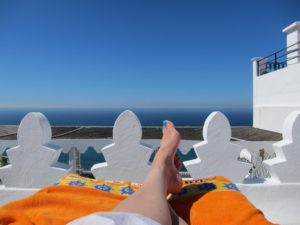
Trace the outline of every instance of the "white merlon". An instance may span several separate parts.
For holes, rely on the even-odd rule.
[[[117,119],[114,125],[113,130],[113,141],[114,143],[104,147],[101,151],[103,154],[106,161],[107,162],[95,164],[91,169],[94,176],[98,179],[108,179],[112,180],[125,181],[129,180],[137,182],[142,182],[144,179],[150,168],[149,159],[154,150],[145,146],[141,144],[142,132],[142,127],[139,120],[133,112],[127,110],[122,113]]]
[[[231,180],[235,182],[241,183],[249,171],[252,165],[244,162],[238,161],[238,157],[239,157],[242,150],[241,146],[234,144],[230,142],[231,136],[231,130],[230,125],[228,120],[224,114],[220,112],[214,112],[209,115],[204,124],[203,133],[204,141],[198,143],[193,146],[197,155],[197,159],[192,160],[183,162],[188,171],[194,179],[195,178],[209,176],[213,176],[217,174],[222,175],[227,177]]]
[[[70,172],[71,168],[69,165],[60,163],[57,162],[62,150],[59,146],[54,145],[51,141],[52,132],[51,131],[51,127],[46,117],[40,113],[28,113],[22,120],[18,130],[17,137],[18,145],[7,150],[7,155],[11,164],[0,168],[0,178],[5,186],[4,187],[39,188],[51,185],[64,175]]]

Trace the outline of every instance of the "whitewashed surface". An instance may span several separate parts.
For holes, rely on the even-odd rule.
[[[62,176],[71,170],[70,165],[61,165],[56,162],[62,149],[53,143],[61,143],[71,148],[75,146],[83,153],[89,146],[93,146],[97,152],[102,152],[108,161],[102,166],[96,165],[92,169],[97,178],[115,179],[121,169],[123,180],[142,180],[149,168],[148,160],[154,148],[150,146],[159,145],[159,140],[141,140],[141,126],[137,117],[131,111],[124,111],[117,120],[114,127],[113,139],[95,140],[71,140],[59,140],[51,141],[51,129],[48,121],[41,113],[31,113],[25,116],[21,123],[18,133],[18,143],[11,141],[1,141],[0,144],[13,147],[8,152],[9,159],[12,164],[0,169],[0,176],[5,186],[0,186],[0,203],[2,204],[11,200],[26,196],[36,191],[33,187],[43,187],[52,184]],[[253,148],[248,151],[253,152],[256,146],[249,142],[230,142],[230,126],[226,117],[220,112],[213,112],[204,123],[204,142],[198,142],[182,140],[180,148],[185,153],[194,146],[198,157],[195,164],[186,164],[188,169],[193,176],[206,176],[211,173],[217,173],[211,175],[224,175],[237,182],[240,189],[252,203],[263,211],[268,219],[275,223],[288,224],[300,224],[300,219],[298,211],[300,207],[299,159],[300,140],[299,142],[300,130],[299,119],[300,112],[293,112],[286,120],[284,127],[283,141],[273,144],[277,157],[271,160],[266,161],[272,177],[264,180],[254,180],[245,184],[241,184],[249,168],[249,164],[237,162],[237,158],[242,150],[247,150],[247,146]],[[108,167],[113,170],[117,167],[117,171],[105,171]],[[211,167],[219,168],[215,172],[211,171]],[[219,164],[223,164],[224,170],[220,170]],[[264,145],[268,144],[268,152],[271,143],[263,143]],[[242,148],[238,143],[245,144]],[[234,166],[225,168],[229,164]],[[137,176],[140,170],[142,175]],[[259,143],[256,148],[260,148]],[[137,167],[143,169],[133,169]],[[39,160],[43,162],[39,164]]]

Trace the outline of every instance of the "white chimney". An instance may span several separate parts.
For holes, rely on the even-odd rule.
[[[287,65],[295,64],[300,62],[300,21],[298,21],[293,23],[287,27],[283,29],[283,32],[287,34],[287,48]]]

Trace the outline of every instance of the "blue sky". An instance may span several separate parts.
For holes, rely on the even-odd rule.
[[[268,55],[286,46],[286,36],[281,30],[292,23],[300,20],[300,1],[295,0],[251,1],[169,1],[160,0],[142,1],[95,1],[91,0],[29,1],[0,0],[0,73],[1,81],[0,108],[7,108],[45,108],[173,108],[228,107],[239,108],[252,106],[252,57]]]

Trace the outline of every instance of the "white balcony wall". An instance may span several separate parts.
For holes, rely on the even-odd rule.
[[[300,111],[300,64],[294,64],[287,67],[264,75],[258,76],[254,67],[253,74],[253,127],[268,130],[282,133],[282,128],[284,120],[291,111]],[[254,65],[256,62],[254,59]]]

